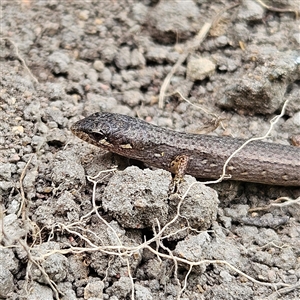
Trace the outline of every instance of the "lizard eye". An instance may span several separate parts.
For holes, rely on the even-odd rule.
[[[105,134],[103,132],[99,131],[100,132],[92,132],[90,135],[94,140],[99,141],[106,138]]]

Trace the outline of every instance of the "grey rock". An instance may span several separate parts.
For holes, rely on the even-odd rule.
[[[140,104],[144,99],[143,95],[140,91],[132,90],[128,90],[130,91],[125,91],[123,95],[123,102],[129,106],[132,107],[134,107]]]
[[[128,296],[131,291],[132,287],[131,281],[129,277],[121,277],[119,280],[114,283],[113,284],[112,286],[106,289],[106,291],[109,295],[113,295],[119,299],[121,298],[124,299]]]
[[[122,70],[121,73],[123,81],[128,82],[135,80],[136,80],[137,76],[137,72],[132,70]]]
[[[69,66],[71,67],[78,70],[82,70],[80,71],[84,74],[87,74],[91,68],[89,64],[87,62],[83,61],[75,61]]]
[[[115,106],[115,107],[113,111],[114,113],[118,113],[127,115],[131,116],[135,116],[134,111],[132,109],[125,105],[119,105]]]
[[[130,167],[125,170],[114,175],[105,190],[103,197],[103,207],[107,212],[115,217],[124,227],[133,228],[139,228],[152,227],[156,218],[163,226],[172,217],[174,217],[177,210],[178,198],[171,200],[170,205],[167,205],[168,194],[170,181],[170,174],[163,170],[151,171],[147,169],[143,171],[136,167]],[[218,201],[216,192],[211,189],[197,183],[187,196],[181,208],[181,216],[189,221],[190,226],[197,228],[206,229],[216,217]],[[186,181],[182,187],[184,191],[190,184],[196,181],[190,176],[186,176]],[[175,231],[181,228],[182,222],[180,221],[172,225],[169,230],[174,229],[174,226],[178,226]]]
[[[294,33],[293,36],[294,40],[300,45],[300,33],[298,32],[299,33]]]
[[[26,228],[24,228],[24,226],[23,222],[19,219],[18,218],[16,214],[8,214],[10,215],[6,215],[3,219],[3,226],[5,234],[4,239],[6,244],[11,244],[15,241],[23,237],[26,233]]]
[[[134,67],[141,67],[145,66],[146,62],[146,60],[143,54],[137,49],[133,49],[133,51],[131,53],[131,66]]]
[[[244,226],[240,227],[237,227],[235,230],[235,232],[241,239],[242,244],[247,244],[249,240],[253,240],[254,237],[258,234],[258,230],[256,227],[252,226]]]
[[[102,72],[99,75],[99,79],[103,81],[105,83],[110,83],[112,79],[112,75],[111,71],[107,68],[104,68]]]
[[[43,226],[49,228],[54,225],[55,222],[56,224],[57,216],[54,215],[54,208],[49,206],[43,205],[41,205],[37,207],[34,213],[34,220],[41,226]]]
[[[98,73],[95,71],[97,70],[91,69],[87,72],[87,75],[86,75],[89,80],[93,83],[97,82],[98,78]]]
[[[178,242],[174,251],[174,255],[182,257],[190,261],[195,262],[200,261],[203,257],[202,249],[204,249],[209,244],[211,239],[207,232],[203,232],[194,236],[190,235],[183,240]]]
[[[225,298],[226,299],[235,299],[244,300],[255,299],[255,295],[253,290],[252,288],[248,286],[242,285],[240,283],[234,282],[226,282],[218,285],[214,285],[208,288],[205,292],[205,299],[211,299],[220,300]]]
[[[6,214],[17,214],[18,211],[20,206],[20,200],[14,199],[9,203],[9,205],[7,207]]]
[[[48,133],[46,138],[48,143],[51,144],[53,144],[61,146],[67,143],[67,137],[64,131],[60,129],[56,128],[53,129],[48,132]]]
[[[69,263],[67,258],[63,255],[59,253],[54,253],[49,256],[45,257],[42,262],[41,265],[49,277],[49,278],[55,282],[61,282],[67,277],[68,271],[68,265]],[[34,266],[33,268],[32,275],[33,280],[37,281],[37,282],[45,284],[48,282],[41,272],[38,268]],[[38,248],[36,246],[35,251],[38,251]]]
[[[170,298],[171,300],[172,298],[175,299],[175,298],[178,294],[178,287],[175,287],[177,286],[169,282],[167,282],[165,288],[166,293],[171,294],[169,295],[174,297]]]
[[[112,86],[113,86],[118,89],[120,89],[122,87],[123,83],[122,76],[119,74],[117,73],[113,75],[111,82]]]
[[[142,271],[139,273],[141,277],[146,279],[149,280],[155,279],[159,279],[160,281],[165,280],[165,275],[167,272],[168,265],[167,264],[165,261],[161,261],[156,258],[152,258],[154,259],[149,259],[143,266],[143,268],[138,270],[138,271]]]
[[[118,48],[113,40],[107,40],[102,46],[101,50],[100,51],[101,55],[101,59],[103,62],[104,63],[111,63],[114,59],[116,55],[118,52]]]
[[[128,82],[128,83],[123,85],[121,90],[124,91],[135,90],[139,90],[141,86],[139,82],[137,81],[130,81],[132,82]],[[143,94],[142,95],[143,97]]]
[[[146,68],[146,69],[139,70],[137,73],[137,75],[139,79],[140,84],[144,87],[148,87],[151,83],[153,79],[154,75],[154,74],[153,70],[149,69]]]
[[[81,83],[72,81],[70,81],[66,87],[66,93],[73,94],[77,94],[81,96],[82,96],[86,93],[85,92]]]
[[[237,54],[235,57],[231,58],[228,57],[222,53],[217,53],[219,54],[214,54],[211,56],[213,60],[214,60],[216,64],[218,69],[222,71],[227,71],[232,72],[236,70],[237,68],[241,66],[241,59],[240,55]]]
[[[79,216],[80,208],[78,204],[74,201],[74,197],[70,192],[66,191],[58,198],[56,205],[56,214],[66,216],[68,221],[73,222],[79,221]]]
[[[65,118],[63,113],[59,108],[55,107],[48,107],[45,109],[45,113],[42,119],[48,122],[52,121],[56,122],[59,126],[66,126],[67,122],[67,119]]]
[[[103,62],[100,60],[95,60],[95,62],[93,64],[94,69],[99,72],[102,72],[104,68],[105,67]]]
[[[207,77],[211,76],[214,72],[216,68],[216,66],[214,62],[207,58],[197,57],[194,56],[189,59],[187,67],[187,77],[191,80],[195,81],[198,80],[202,80]]]
[[[69,270],[68,279],[71,275],[73,278],[73,280],[72,279],[68,281],[73,281],[75,279],[76,281],[82,278],[88,278],[89,271],[89,267],[84,263],[84,257],[79,256],[75,255],[73,255],[68,258],[69,262]]]
[[[242,3],[243,4],[239,7],[238,18],[242,20],[251,21],[261,21],[264,16],[265,8],[254,0],[243,0]]]
[[[225,243],[223,238],[218,238],[212,239],[210,243],[203,244],[202,252],[203,256],[207,259],[225,260],[229,263],[232,264],[237,267],[243,263],[242,256],[239,247],[239,245],[230,239],[226,239]]]
[[[121,242],[123,246],[134,247],[138,247],[143,241],[140,231],[131,231],[130,236],[131,237],[127,237],[127,233],[124,229],[120,227],[116,221],[113,221],[109,223],[110,228],[103,224],[95,223],[91,228],[95,234],[95,236],[91,238],[93,243],[98,243],[107,245],[118,246]],[[89,266],[91,268],[101,277],[105,276],[108,281],[117,277],[128,276],[128,267],[126,261],[121,257],[116,255],[112,261],[108,255],[100,251],[91,253],[91,262]],[[134,255],[128,257],[129,263],[133,275],[139,267],[141,262],[142,256],[142,251],[136,251]]]
[[[53,53],[48,57],[48,64],[54,73],[58,75],[58,74],[65,73],[67,72],[69,63],[70,63],[70,59],[68,55],[63,52],[59,51],[57,51]]]
[[[38,120],[41,114],[40,106],[40,102],[32,101],[29,105],[25,107],[24,112],[24,116],[25,120],[36,121]]]
[[[175,51],[169,51],[169,52],[166,57],[166,60],[170,63],[175,64],[178,60],[180,56],[180,53]]]
[[[260,227],[264,227],[277,228],[286,224],[289,220],[289,216],[284,216],[280,217],[278,216],[274,216],[270,213],[267,213],[261,216],[255,217],[246,216],[241,218],[240,221],[241,222],[244,224],[249,225]]]
[[[173,82],[172,91],[180,92],[183,97],[187,97],[187,99],[189,95],[194,83],[193,82],[193,81],[186,79],[180,79],[182,80],[178,80],[178,82],[174,83]]]
[[[299,129],[300,127],[300,111],[299,111],[290,119],[291,121],[289,122],[291,122],[297,126]]]
[[[72,282],[62,282],[57,284],[58,289],[63,292],[63,296],[59,299],[64,300],[76,300],[78,299],[75,292],[73,287],[71,283]]]
[[[89,299],[94,298],[103,299],[103,293],[104,285],[103,281],[95,281],[87,284],[87,285],[84,289],[84,299]]]
[[[187,39],[201,27],[201,23],[198,21],[201,19],[198,8],[193,0],[188,0],[183,1],[179,0],[173,0],[170,6],[170,1],[166,0],[161,1],[149,11],[147,25],[149,25],[152,37],[162,43],[175,43],[178,36],[181,39]]]
[[[173,120],[167,117],[168,118],[160,117],[159,118],[157,121],[157,125],[159,126],[169,128],[167,127],[172,128],[174,126],[173,121]]]
[[[65,189],[76,188],[85,184],[85,175],[84,170],[82,166],[78,160],[78,157],[74,155],[73,151],[59,151],[56,156],[52,166],[51,173],[51,177],[53,184],[63,190]]]
[[[231,45],[233,42],[237,44],[239,43],[239,41],[245,42],[249,42],[250,39],[251,41],[251,31],[247,25],[247,23],[243,21],[239,22],[237,22],[227,34],[227,35]]]
[[[138,300],[152,300],[154,299],[151,293],[150,289],[140,284],[136,283],[134,286],[135,290],[135,299]]]
[[[31,145],[34,149],[39,150],[45,145],[46,141],[47,141],[45,136],[34,135],[32,138],[31,143]]]
[[[238,220],[243,217],[247,215],[248,214],[249,206],[247,205],[233,205],[229,208],[225,208],[224,211],[224,212],[227,217],[231,217],[234,220]]]
[[[27,198],[30,199],[36,195],[35,187],[38,175],[38,171],[35,169],[27,171],[27,172],[24,178],[23,183],[24,189],[27,195]]]
[[[144,3],[139,2],[137,3],[135,3],[132,8],[133,16],[133,18],[141,24],[144,24],[146,21],[147,16],[148,12],[148,7],[143,4]]]
[[[223,35],[217,37],[208,39],[204,41],[201,48],[202,48],[207,51],[209,51],[216,50],[216,49],[225,47],[229,42],[227,36]]]
[[[5,268],[1,265],[0,272],[0,287],[1,285],[0,294],[0,298],[5,298],[3,299],[9,298],[10,294],[14,291],[14,285],[13,276],[9,270]]]
[[[50,287],[40,284],[36,282],[32,282],[32,283],[30,286],[28,295],[28,299],[33,300],[41,300],[39,299],[48,300],[54,300],[53,293]]]
[[[14,164],[8,163],[4,163],[6,164],[0,164],[0,179],[9,180],[7,181],[11,180],[12,173],[15,173],[16,171],[16,165]]]
[[[59,30],[59,25],[60,27],[59,23],[51,22],[52,21],[47,21],[44,25],[45,34],[52,37],[53,36],[55,36]]]
[[[76,48],[77,46],[81,44],[82,36],[83,38],[84,33],[83,29],[78,25],[73,24],[73,22],[69,22],[69,20],[67,20],[66,24],[68,24],[61,32],[62,35],[60,41],[61,39],[61,47],[67,49],[67,50]],[[63,18],[68,18],[68,17],[72,18],[70,14],[66,15],[63,15]]]
[[[4,190],[5,191],[6,191],[10,189],[15,187],[15,183],[11,182],[4,181],[0,181],[0,196]]]
[[[168,47],[164,46],[156,47],[158,46],[153,46],[148,48],[146,53],[145,56],[147,60],[158,63],[163,63],[169,55],[169,51],[170,49]]]
[[[219,201],[217,194],[214,190],[202,184],[196,182],[195,178],[188,175],[184,177],[184,182],[180,186],[181,193],[187,190],[190,185],[194,184],[192,189],[190,189],[180,208],[180,218],[166,229],[166,234],[169,234],[168,239],[171,240],[176,240],[187,236],[188,230],[183,230],[189,226],[197,230],[205,230],[209,228],[216,219]],[[177,212],[178,203],[180,199],[177,195],[170,196],[170,206],[169,221],[174,218]],[[179,232],[176,234],[173,232]]]
[[[84,70],[82,65],[84,64],[77,62],[73,64],[71,64],[68,68],[68,80],[72,81],[79,82],[84,78],[85,74]]]
[[[101,96],[101,95],[94,93],[88,93],[87,95],[87,99],[85,107],[85,111],[89,114],[91,114],[98,111],[111,111],[116,107],[117,103],[116,99],[112,97]]]
[[[257,262],[261,264],[263,264],[270,267],[274,264],[273,261],[272,254],[265,251],[258,251],[260,250],[256,251],[253,257],[253,261]]]
[[[287,270],[292,270],[297,268],[297,264],[298,264],[296,255],[295,254],[292,248],[282,248],[279,254],[278,255],[274,255],[273,260],[274,258],[274,263],[276,267],[289,271]]]
[[[115,63],[118,68],[122,70],[122,69],[126,69],[131,63],[130,51],[129,47],[122,47],[118,52],[115,57]]]
[[[48,82],[46,83],[47,91],[47,95],[49,95],[49,99],[53,101],[53,100],[57,100],[64,99],[64,98],[66,95],[63,84],[59,83],[52,83]]]
[[[284,97],[284,95],[289,85],[299,78],[299,73],[297,70],[297,66],[294,61],[297,53],[292,51],[286,52],[279,52],[275,49],[271,47],[265,47],[257,60],[256,67],[250,73],[250,70],[234,83],[225,89],[225,95],[219,102],[222,107],[229,108],[242,111],[249,114],[259,113],[262,114],[269,114],[273,113],[281,107]],[[254,52],[255,48],[252,49]]]
[[[81,49],[83,50],[81,51],[80,52],[80,58],[83,60],[94,61],[94,60],[99,58],[98,48],[96,43],[94,43],[88,46],[92,48]]]
[[[256,242],[259,246],[263,246],[267,244],[267,243],[271,243],[273,242],[275,243],[280,241],[280,239],[275,230],[271,229],[263,229],[254,237]]]
[[[103,199],[103,208],[116,219],[126,228],[140,228],[151,227],[155,222],[156,217],[161,224],[165,224],[167,219],[168,211],[167,199],[170,180],[169,173],[163,170],[152,171],[148,169],[142,170],[136,167],[129,167],[121,172],[116,173],[111,179],[104,192]]]
[[[13,250],[8,248],[0,248],[0,266],[1,266],[0,270],[4,269],[8,271],[12,274],[16,274],[18,272],[19,268],[19,263],[17,259],[14,254]],[[6,235],[10,235],[12,232],[6,230],[7,228],[8,222],[7,218],[8,216],[7,215],[4,219],[4,232]],[[14,228],[17,229],[17,227]],[[18,235],[18,233],[15,234]]]
[[[234,279],[234,277],[230,275],[230,274],[229,272],[224,270],[225,271],[221,271],[220,273],[220,277],[224,280],[222,281],[228,282],[232,282]]]

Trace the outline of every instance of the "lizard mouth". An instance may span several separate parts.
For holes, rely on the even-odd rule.
[[[86,133],[78,129],[77,124],[78,123],[76,123],[72,125],[70,129],[71,129],[72,133],[79,138],[84,141],[94,145],[97,146],[99,146],[99,144],[94,140]]]

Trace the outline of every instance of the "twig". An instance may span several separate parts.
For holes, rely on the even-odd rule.
[[[100,171],[96,176],[92,177],[87,176],[87,178],[89,181],[93,183],[93,189],[92,202],[94,210],[99,219],[111,230],[116,237],[120,247],[118,250],[120,254],[121,252],[120,248],[122,247],[122,243],[117,233],[111,225],[104,219],[100,215],[96,206],[96,190],[97,184],[98,182],[94,180],[99,177],[102,173],[113,172],[117,170],[116,168],[112,168],[114,169]],[[131,274],[130,265],[128,257],[125,257],[126,262],[127,264],[128,272],[128,276],[130,279],[132,287],[131,296],[132,300],[136,299],[135,298],[134,289],[134,284],[133,279]]]
[[[291,205],[298,204],[300,205],[300,197],[299,197],[296,199],[295,200],[287,197],[281,197],[271,202],[269,205],[261,207],[257,207],[255,208],[249,209],[249,212],[261,211],[270,209],[272,207],[283,207]],[[285,202],[280,202],[283,201]]]
[[[180,55],[180,56],[175,64],[164,80],[164,81],[161,87],[159,96],[159,100],[158,104],[159,108],[163,108],[164,104],[164,99],[165,93],[169,85],[171,79],[180,65],[185,61],[190,53],[194,48],[196,43],[196,41],[199,46],[208,33],[211,27],[212,23],[205,23],[199,33],[196,37],[192,42],[190,47],[188,47],[188,51]]]
[[[205,22],[201,29],[194,39],[187,43],[187,50],[179,56],[178,60],[172,68],[164,80],[163,84],[162,84],[159,96],[158,107],[162,109],[164,105],[164,101],[165,93],[168,88],[171,79],[180,65],[187,59],[188,55],[192,52],[198,47],[200,46],[200,45],[206,37],[210,30],[212,26],[213,27],[218,23],[221,16],[224,12],[234,7],[239,5],[239,3],[235,3],[228,7],[227,7],[217,14],[211,22]]]
[[[23,180],[26,174],[26,171],[31,161],[34,154],[32,154],[29,159],[24,168],[21,174],[19,182],[20,184],[20,188],[22,201],[18,212],[17,214],[18,218],[21,214],[22,212],[22,219],[25,220],[26,218],[25,212],[26,208],[27,200],[25,196],[25,194],[23,186]]]
[[[177,90],[173,93],[169,95],[179,94],[182,99],[191,105],[204,112],[205,114],[210,115],[214,117],[216,121],[215,122],[216,124],[220,124],[223,130],[225,130],[225,128],[221,120],[220,116],[219,116],[214,113],[209,112],[208,110],[199,105],[192,103],[191,101],[184,97],[180,91]]]
[[[279,8],[267,5],[262,1],[260,0],[256,0],[259,4],[265,8],[266,8],[271,11],[278,12],[291,12],[295,13],[296,17],[297,19],[299,15],[299,11],[295,9],[289,8]]]
[[[290,287],[290,285],[285,283],[279,282],[281,283],[274,283],[262,282],[257,280],[243,272],[238,269],[226,261],[222,260],[203,260],[195,262],[190,261],[186,259],[180,257],[176,257],[176,261],[186,264],[190,266],[198,266],[204,264],[219,264],[228,266],[230,269],[239,274],[245,277],[249,280],[257,284],[274,288],[275,287],[276,288],[280,286],[286,287]],[[144,247],[155,254],[158,254],[155,249],[154,249],[148,245]],[[168,255],[163,253],[159,253],[160,256],[165,258],[168,259],[174,259]]]
[[[0,245],[5,237],[6,239],[7,237],[6,233],[5,235],[4,226],[4,216],[3,207],[4,206],[0,205]]]
[[[278,290],[267,297],[268,300],[275,299],[273,300],[279,299],[278,296],[281,296],[290,292],[297,289],[300,289],[300,281],[297,282],[297,283],[293,285],[288,287],[284,287],[284,288]]]
[[[24,242],[21,240],[19,240],[19,242],[25,251],[26,251],[29,262],[30,261],[40,270],[44,277],[47,282],[51,288],[55,295],[55,298],[58,300],[60,299],[59,295],[59,291],[55,282],[51,280],[46,272],[43,267],[39,265],[36,260],[32,257],[29,246]]]
[[[114,169],[100,171],[97,175],[93,177],[87,176],[87,179],[91,182],[93,183],[93,187],[92,202],[94,210],[99,219],[113,232],[116,237],[119,244],[120,245],[122,245],[121,241],[118,236],[118,235],[114,229],[106,220],[101,217],[98,211],[98,209],[96,205],[96,189],[98,182],[93,179],[95,179],[99,177],[102,173],[111,172],[112,172],[116,170],[116,168],[112,168]]]
[[[4,37],[5,38],[0,38],[0,40],[6,40],[8,41],[14,46],[17,58],[21,61],[25,69],[36,83],[40,83],[39,82],[37,79],[32,73],[28,67],[25,61],[21,56],[19,53],[18,47],[11,39]]]

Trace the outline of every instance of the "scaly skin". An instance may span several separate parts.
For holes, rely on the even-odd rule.
[[[170,164],[179,156],[188,157],[188,162],[184,172],[198,178],[215,179],[220,177],[224,163],[229,156],[246,141],[229,137],[219,137],[204,135],[190,134],[178,132],[159,127],[138,119],[123,115],[110,113],[96,113],[75,123],[71,128],[72,132],[80,138],[92,144],[123,156],[141,161],[149,165],[174,172]],[[258,141],[254,141],[247,145],[231,159],[226,169],[226,174],[231,175],[231,180],[253,182],[273,185],[292,186],[300,186],[300,148],[296,147]]]

